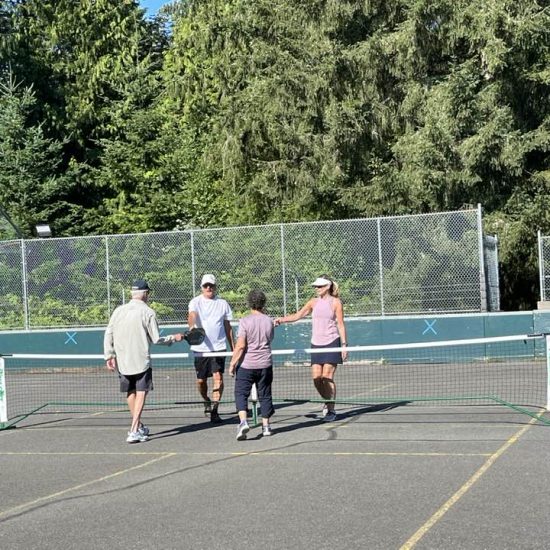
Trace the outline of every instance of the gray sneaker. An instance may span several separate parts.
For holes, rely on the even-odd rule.
[[[334,411],[327,411],[327,414],[324,416],[323,421],[326,422],[331,422],[336,421],[337,417],[336,412]]]
[[[143,424],[140,424],[140,426],[138,430],[139,433],[144,436],[148,436],[150,432],[150,431],[149,427]]]
[[[237,434],[236,439],[239,441],[245,440],[247,437],[247,433],[249,432],[250,428],[247,422],[245,421],[240,423]]]
[[[136,443],[148,441],[149,439],[148,435],[141,434],[138,430],[137,432],[128,432],[128,435],[126,441],[128,443]]]

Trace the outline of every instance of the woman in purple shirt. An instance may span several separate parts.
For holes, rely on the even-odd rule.
[[[235,388],[235,399],[240,421],[236,440],[245,440],[250,429],[247,420],[247,406],[253,383],[256,384],[262,419],[262,433],[263,437],[272,435],[269,419],[274,413],[271,388],[273,376],[271,345],[274,335],[274,329],[273,320],[264,313],[266,298],[265,294],[258,290],[253,290],[248,294],[247,301],[252,313],[240,320],[237,340],[229,367],[229,373],[232,377],[236,371]]]
[[[316,296],[310,300],[295,314],[275,319],[275,325],[294,322],[312,313],[312,348],[329,348],[340,347],[345,348],[347,345],[342,302],[339,298],[338,285],[325,275],[321,275],[312,284],[316,291]],[[323,409],[323,419],[328,422],[336,420],[335,404],[336,388],[334,377],[337,365],[343,362],[347,358],[347,353],[344,349],[342,352],[318,352],[312,353],[311,361],[313,382],[318,392],[325,401]]]

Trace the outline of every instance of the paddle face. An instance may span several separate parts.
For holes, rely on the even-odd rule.
[[[205,333],[204,329],[196,327],[184,333],[184,338],[188,343],[190,345],[198,345],[204,342],[205,337]]]

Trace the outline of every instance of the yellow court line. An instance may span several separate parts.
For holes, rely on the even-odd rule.
[[[352,452],[305,452],[260,451],[240,451],[235,452],[227,451],[226,452],[208,451],[201,452],[197,451],[147,452],[0,452],[0,456],[112,456],[213,456],[321,456],[406,456],[416,457],[420,456],[429,457],[489,457],[492,453],[452,453],[430,452]]]
[[[19,505],[0,513],[0,518],[11,515],[41,503],[45,501],[54,499],[70,492],[78,490],[83,488],[130,472],[150,465],[154,463],[173,456],[172,452],[153,459],[141,464],[101,477],[57,492]]]
[[[253,452],[231,453],[234,454],[244,456],[298,456],[391,456],[416,457],[420,456],[429,457],[444,457],[467,456],[475,457],[484,456],[490,456],[490,453],[448,453],[426,452],[281,452],[259,451],[251,451]]]
[[[462,497],[481,477],[494,463],[502,455],[527,431],[528,431],[539,418],[532,418],[529,423],[512,436],[494,453],[487,460],[462,486],[459,490],[452,495],[406,542],[400,548],[400,550],[411,550],[420,540]]]

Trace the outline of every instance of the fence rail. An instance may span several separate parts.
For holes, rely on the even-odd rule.
[[[3,290],[0,300],[0,328],[48,328],[70,326],[103,326],[116,306],[128,299],[128,289],[133,278],[146,277],[153,289],[152,302],[162,323],[180,323],[186,320],[188,302],[198,291],[201,275],[206,272],[216,273],[220,294],[229,301],[237,315],[246,312],[245,297],[250,288],[260,288],[267,293],[269,312],[274,315],[286,314],[300,307],[312,296],[311,281],[323,272],[339,282],[347,316],[484,311],[495,308],[494,287],[495,268],[498,286],[496,242],[491,243],[493,253],[487,253],[481,226],[481,210],[476,209],[434,214],[349,220],[192,230],[158,233],[5,241],[0,243],[0,267]],[[493,286],[489,288],[486,273],[492,276]]]

